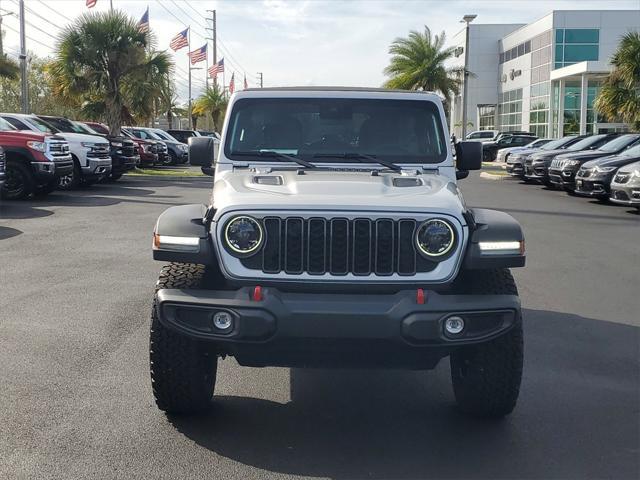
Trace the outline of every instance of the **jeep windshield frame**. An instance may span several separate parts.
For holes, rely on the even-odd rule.
[[[372,163],[405,164],[437,164],[445,162],[448,157],[448,140],[437,104],[429,100],[373,98],[298,97],[256,97],[238,99],[233,105],[229,116],[224,144],[224,156],[233,161],[270,162],[274,157],[259,155],[251,158],[250,152],[270,151],[320,163],[360,163],[368,157]]]

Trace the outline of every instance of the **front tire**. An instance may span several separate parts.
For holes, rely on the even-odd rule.
[[[459,408],[466,413],[480,417],[500,418],[511,413],[516,405],[520,389],[523,365],[523,335],[521,318],[517,318],[515,326],[504,335],[485,343],[464,347],[452,354],[450,359],[452,380],[455,397]],[[508,269],[478,271],[473,273],[466,286],[473,294],[498,294],[517,295],[518,291],[513,278]]]
[[[217,368],[217,356],[215,352],[205,347],[202,343],[167,328],[159,321],[156,296],[153,304],[150,335],[150,370],[154,397],[158,408],[168,413],[177,414],[189,414],[204,411],[210,407],[215,384]],[[206,269],[203,265],[174,263],[163,266],[155,291],[165,288],[202,288]]]
[[[73,171],[69,175],[65,175],[60,177],[58,183],[58,188],[61,190],[70,190],[74,189],[78,187],[81,181],[82,173],[78,162],[74,157]]]

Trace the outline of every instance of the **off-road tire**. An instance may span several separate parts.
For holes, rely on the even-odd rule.
[[[517,324],[506,333],[491,341],[463,348],[452,354],[450,359],[453,388],[458,407],[463,411],[474,416],[497,418],[510,414],[515,407],[519,394],[523,365],[523,335],[521,318],[517,318]],[[497,294],[518,295],[518,290],[509,269],[499,269],[473,272],[466,280],[466,288],[470,288],[474,294]]]
[[[17,200],[26,198],[34,192],[36,187],[33,175],[29,167],[20,161],[8,160],[6,163],[6,177],[4,186],[0,190],[1,198],[8,200]]]
[[[73,165],[73,170],[71,174],[60,177],[58,181],[58,189],[63,190],[71,190],[76,188],[80,185],[82,178],[82,174],[78,160],[74,156]]]
[[[150,369],[153,392],[158,408],[170,414],[189,414],[204,411],[210,407],[215,384],[217,367],[217,354],[201,343],[167,328],[160,323],[157,313],[157,295],[154,299],[151,319],[150,342]],[[156,291],[165,288],[202,288],[206,269],[203,265],[175,263],[171,263],[162,268],[156,287]]]
[[[119,173],[115,174],[112,173],[107,177],[109,182],[114,182],[120,179],[123,175],[123,173]]]

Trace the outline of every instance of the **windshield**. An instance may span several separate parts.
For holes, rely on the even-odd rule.
[[[154,130],[153,133],[157,135],[160,139],[178,143],[180,143],[180,142],[169,134],[168,133],[161,130]]]
[[[92,129],[88,126],[79,122],[73,122],[74,126],[81,130],[82,131],[79,133],[92,134],[94,135],[99,133]]]
[[[635,142],[640,138],[640,136],[636,135],[624,135],[614,139],[599,147],[599,150],[605,152],[615,152],[621,150]]]
[[[231,113],[225,145],[225,155],[234,160],[247,160],[247,154],[271,151],[321,161],[345,161],[345,155],[368,155],[398,163],[439,163],[446,159],[447,154],[446,143],[438,109],[434,103],[428,101],[320,98],[255,98],[238,100],[235,104]],[[261,157],[257,155],[253,160],[273,161],[273,157]]]
[[[94,124],[90,127],[97,132],[102,134],[107,135],[109,134],[109,130],[106,127],[99,124]]]
[[[29,121],[37,128],[42,132],[47,133],[58,133],[59,131],[51,125],[34,116],[35,117],[29,117]]]
[[[138,138],[148,140],[160,140],[162,139],[158,135],[153,132],[145,130],[139,129],[131,129],[130,131]]]
[[[628,149],[621,153],[622,156],[636,157],[640,157],[640,144],[638,144]]]
[[[0,131],[10,131],[15,130],[17,129],[13,126],[3,118],[0,117]]]
[[[567,143],[571,141],[575,140],[575,137],[566,137],[554,140],[553,140],[546,144],[541,147],[542,150],[553,150],[558,149],[565,145]]]
[[[549,139],[538,139],[527,146],[530,148],[539,148],[547,144],[552,140]]]
[[[579,151],[587,149],[596,147],[604,142],[606,137],[603,135],[597,135],[593,136],[587,137],[573,144],[567,148],[567,150],[574,151]]]
[[[46,123],[50,124],[62,132],[71,133],[86,133],[82,129],[76,126],[70,121],[63,118],[58,118],[48,117],[44,119]]]

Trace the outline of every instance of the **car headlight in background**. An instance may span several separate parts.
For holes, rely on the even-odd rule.
[[[564,166],[576,166],[580,164],[580,161],[578,160],[569,160],[568,162],[567,160]]]
[[[455,232],[450,223],[442,219],[435,218],[426,221],[420,225],[417,231],[415,239],[416,245],[420,253],[427,258],[434,260],[441,258],[451,251],[455,243],[456,237]]]
[[[111,145],[113,147],[121,147],[124,145],[120,142],[112,142]]]
[[[243,256],[247,256],[257,252],[262,245],[264,237],[262,226],[256,219],[248,216],[237,216],[228,221],[224,230],[224,239],[227,247],[236,254]]]
[[[596,173],[609,173],[615,170],[616,170],[617,167],[608,167],[596,166],[594,169]]]
[[[97,145],[93,142],[81,142],[81,145],[86,148],[93,148]]]
[[[45,142],[31,141],[27,141],[27,146],[33,150],[40,152],[45,152],[46,150],[46,146]]]

